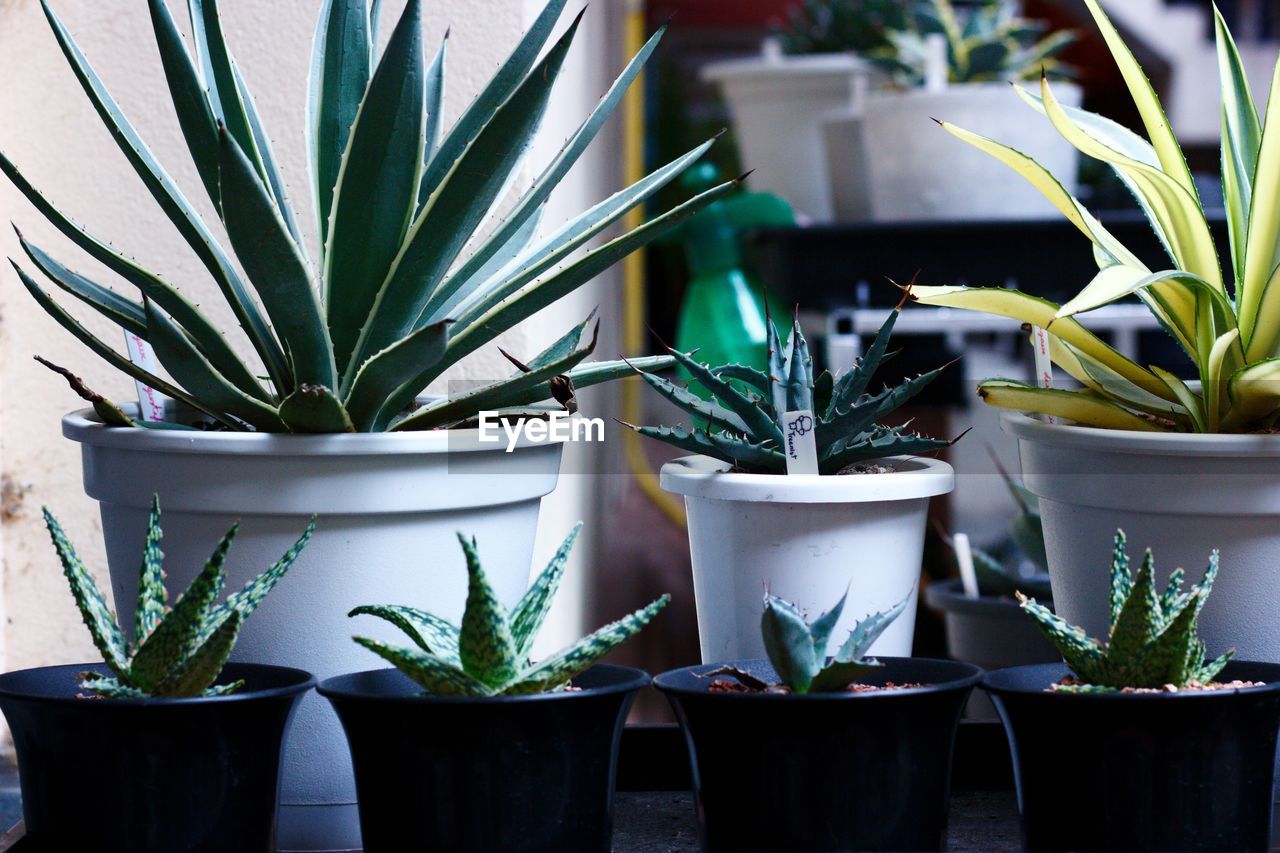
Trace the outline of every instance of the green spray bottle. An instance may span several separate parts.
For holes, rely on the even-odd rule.
[[[766,331],[765,290],[758,278],[746,270],[740,243],[743,233],[757,228],[794,226],[795,220],[792,209],[785,200],[767,193],[741,192],[713,203],[689,220],[678,235],[683,239],[690,278],[678,320],[676,347],[683,352],[697,350],[697,360],[712,365],[738,363],[756,366],[766,360]],[[686,189],[696,193],[713,186],[720,180],[715,165],[704,163],[686,172],[681,180]],[[771,302],[770,309],[776,317],[789,317],[788,310]],[[690,389],[705,396],[705,391],[696,384]]]

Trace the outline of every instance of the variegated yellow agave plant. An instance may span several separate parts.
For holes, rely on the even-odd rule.
[[[1137,198],[1171,260],[1170,269],[1151,271],[1036,162],[1006,146],[943,122],[948,131],[1007,164],[1035,186],[1092,241],[1100,272],[1077,296],[1061,306],[1017,291],[996,288],[914,287],[911,295],[924,304],[967,308],[1010,317],[1051,330],[1053,362],[1085,386],[1079,390],[1041,389],[1006,380],[990,380],[981,384],[979,394],[994,406],[1063,417],[1084,425],[1114,429],[1244,433],[1271,428],[1280,412],[1280,185],[1280,63],[1276,69],[1265,126],[1261,124],[1237,49],[1221,15],[1215,13],[1222,91],[1222,180],[1230,234],[1230,272],[1221,264],[1192,175],[1157,96],[1130,50],[1095,0],[1084,0],[1103,34],[1142,116],[1146,138],[1104,117],[1060,105],[1043,79],[1039,96],[1018,88],[1018,93],[1081,152],[1109,164]],[[1128,359],[1088,331],[1073,317],[1135,293],[1193,359],[1200,381],[1196,388],[1159,366],[1144,367]]]
[[[450,129],[442,127],[445,45],[427,62],[423,39],[423,0],[408,1],[383,51],[375,51],[379,0],[326,0],[321,4],[313,54],[308,127],[315,257],[310,257],[303,217],[295,215],[262,122],[224,36],[217,0],[186,0],[192,43],[184,38],[166,0],[148,0],[154,35],[178,122],[201,182],[225,228],[234,260],[138,134],[47,0],[40,0],[55,37],[84,91],[145,186],[216,282],[257,359],[248,362],[186,294],[95,237],[44,197],[3,154],[0,169],[56,229],[140,293],[136,299],[82,276],[23,238],[22,245],[32,264],[53,283],[150,345],[172,382],[135,365],[82,325],[21,268],[18,277],[49,314],[110,364],[229,429],[271,432],[370,432],[451,427],[490,409],[517,415],[552,397],[566,404],[573,388],[622,376],[632,369],[621,362],[581,364],[595,346],[586,322],[574,328],[507,378],[458,397],[411,409],[419,392],[458,361],[575,289],[734,187],[728,181],[592,249],[587,244],[681,173],[707,149],[708,141],[538,239],[540,216],[548,197],[592,142],[654,51],[660,31],[633,57],[599,103],[511,204],[507,191],[521,173],[576,34],[580,16],[552,40],[567,0],[548,0],[516,47]],[[124,412],[93,395],[96,410],[111,423],[133,425]],[[671,363],[666,357],[647,360],[652,367]]]

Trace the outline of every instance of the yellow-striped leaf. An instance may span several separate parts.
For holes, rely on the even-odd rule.
[[[1041,388],[1010,380],[988,380],[979,385],[978,394],[986,403],[995,407],[1049,415],[1070,420],[1082,426],[1139,431],[1165,431],[1159,425],[1138,416],[1120,406],[1084,392]]]

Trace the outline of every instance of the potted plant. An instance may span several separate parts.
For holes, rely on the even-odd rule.
[[[685,496],[702,657],[705,662],[761,657],[764,652],[755,619],[758,592],[765,584],[802,608],[816,609],[851,588],[854,612],[882,610],[908,596],[906,618],[886,633],[876,650],[905,657],[910,654],[929,497],[952,491],[955,473],[944,461],[902,455],[942,450],[953,442],[913,434],[907,426],[885,427],[879,423],[935,379],[943,367],[872,394],[868,392],[874,374],[885,358],[897,311],[883,325],[864,357],[838,379],[825,371],[815,378],[808,346],[797,321],[784,350],[771,319],[767,321],[768,362],[764,371],[745,365],[704,366],[689,353],[670,353],[715,400],[711,403],[662,377],[641,370],[645,382],[696,420],[694,428],[631,426],[641,434],[698,454],[667,463],[661,470],[661,487]],[[852,628],[852,612],[837,629]]]
[[[459,534],[467,565],[468,593],[462,621],[457,625],[426,611],[402,605],[361,606],[348,615],[376,615],[405,633],[413,643],[407,647],[357,635],[353,640],[396,667],[335,677],[322,682],[319,692],[332,702],[345,728],[355,769],[362,831],[366,851],[445,850],[569,851],[610,849],[614,776],[618,745],[627,712],[637,691],[650,681],[639,669],[593,663],[642,629],[668,603],[667,595],[537,663],[530,658],[536,637],[550,608],[580,525],[568,535],[552,561],[513,608],[503,607],[480,562],[476,541]]]
[[[134,853],[178,851],[274,850],[281,747],[294,707],[315,682],[309,672],[253,663],[226,664],[244,622],[287,573],[313,534],[314,522],[278,561],[220,604],[214,604],[227,579],[224,564],[238,528],[231,527],[186,592],[170,608],[166,591],[159,499],[153,498],[145,535],[132,640],[126,634],[54,516],[45,508],[44,517],[74,598],[103,663],[43,667],[0,674],[0,707],[11,732],[19,768],[26,844],[41,850],[93,849]]]
[[[1056,651],[1024,617],[1014,596],[1021,590],[1052,606],[1050,581],[1046,571],[1043,532],[1037,498],[1001,470],[1001,474],[1018,508],[1010,522],[1008,536],[993,553],[958,541],[938,530],[962,566],[960,578],[931,582],[924,590],[926,606],[942,614],[949,656],[991,670],[1020,665],[1057,662],[1060,658]],[[976,690],[971,696],[965,713],[968,718],[996,719],[995,711],[987,697]],[[972,594],[963,579],[965,561],[972,563]],[[1028,565],[1035,573],[1025,574]]]
[[[1026,847],[1035,850],[1269,850],[1277,735],[1280,724],[1280,664],[1232,662],[1232,650],[1207,660],[1206,641],[1198,637],[1197,622],[1218,574],[1219,556],[1214,550],[1202,580],[1184,592],[1179,568],[1165,585],[1158,584],[1150,549],[1136,574],[1131,569],[1123,531],[1115,536],[1108,600],[1111,627],[1105,644],[1022,595],[1022,605],[1067,662],[990,672],[982,683],[1000,709],[1010,740]]]
[[[1221,265],[1199,193],[1157,98],[1134,58],[1095,0],[1085,0],[1123,73],[1144,122],[1147,138],[1099,116],[1063,107],[1046,81],[1039,96],[1022,93],[1078,149],[1109,164],[1133,190],[1169,254],[1167,269],[1153,271],[1120,242],[1039,164],[1002,144],[950,125],[946,129],[1013,168],[1046,195],[1091,241],[1101,271],[1065,306],[1005,288],[916,287],[911,295],[923,303],[990,312],[1048,329],[1052,361],[1082,387],[1033,387],[997,378],[980,384],[979,393],[990,405],[1041,416],[1007,413],[1002,425],[1019,440],[1025,484],[1041,501],[1056,613],[1096,635],[1107,630],[1105,544],[1115,526],[1161,546],[1177,564],[1196,560],[1204,542],[1217,542],[1231,568],[1202,617],[1202,632],[1211,647],[1238,647],[1248,659],[1280,661],[1280,625],[1272,603],[1280,591],[1274,556],[1280,545],[1280,439],[1271,434],[1280,405],[1275,356],[1280,349],[1280,290],[1271,286],[1280,222],[1267,189],[1280,168],[1280,109],[1271,114],[1273,144],[1262,145],[1262,128],[1230,34],[1219,16],[1217,28],[1224,97],[1223,186],[1231,243]],[[1175,374],[1181,365],[1138,365],[1086,330],[1074,315],[1129,295],[1141,298],[1188,355],[1195,379],[1189,382]]]
[[[1015,0],[982,0],[961,12],[948,0],[911,0],[901,25],[884,33],[887,43],[860,54],[878,68],[884,81],[860,103],[828,116],[825,131],[836,210],[841,219],[870,219],[874,221],[983,220],[1042,218],[1052,215],[1053,209],[1034,189],[1008,186],[999,167],[977,153],[953,151],[940,134],[930,132],[932,116],[948,116],[981,132],[1007,134],[1010,145],[1050,166],[1073,191],[1079,156],[1050,128],[1021,120],[1019,103],[1007,84],[1035,77],[1043,71],[1061,79],[1068,72],[1056,57],[1075,38],[1069,30],[1045,34],[1044,24],[1019,17]],[[1082,91],[1071,83],[1062,83],[1058,93],[1064,102],[1078,107]],[[832,3],[836,9],[849,3]]]
[[[768,658],[685,668],[658,675],[653,684],[669,698],[684,732],[692,764],[701,846],[707,850],[942,850],[948,809],[952,750],[957,723],[966,699],[982,670],[966,663],[910,658],[869,659],[864,656],[880,635],[909,609],[909,598],[856,624],[831,658],[824,653],[846,606],[846,597],[809,624],[796,606],[766,592],[759,632]]]
[[[556,486],[560,443],[483,441],[475,420],[485,410],[516,418],[539,417],[530,404],[572,410],[573,390],[629,371],[619,363],[583,363],[595,344],[588,322],[575,327],[540,354],[516,360],[509,377],[443,398],[414,403],[425,387],[502,333],[567,294],[733,187],[729,181],[592,249],[586,245],[699,159],[705,144],[539,237],[543,203],[595,137],[657,45],[657,33],[527,190],[510,200],[504,188],[520,170],[577,30],[576,24],[551,40],[566,0],[548,1],[516,48],[450,130],[441,127],[444,47],[426,64],[420,0],[407,3],[384,51],[375,56],[370,0],[325,0],[317,31],[307,132],[316,223],[292,213],[268,138],[224,38],[216,0],[191,3],[190,46],[164,2],[150,2],[156,40],[182,134],[231,245],[226,250],[157,161],[48,3],[44,11],[72,70],[133,168],[216,282],[241,328],[221,329],[174,285],[140,266],[69,218],[2,155],[0,169],[53,225],[132,289],[126,294],[76,272],[27,239],[21,281],[53,318],[111,364],[172,401],[156,421],[93,397],[96,409],[67,416],[62,431],[83,448],[86,492],[101,504],[108,556],[126,620],[135,580],[133,561],[152,492],[168,493],[177,566],[199,566],[194,544],[235,516],[244,518],[243,551],[250,564],[284,548],[300,520],[316,512],[326,520],[312,546],[312,572],[248,630],[236,655],[260,661],[294,663],[320,675],[349,671],[359,664],[335,621],[355,604],[387,595],[458,617],[466,589],[446,570],[433,585],[418,585],[407,552],[442,553],[458,524],[493,542],[490,566],[503,602],[514,605],[527,583],[540,499]],[[338,722],[325,702],[306,700],[298,714],[314,737],[288,748],[282,835],[287,846],[305,847],[312,836],[356,848],[354,792]],[[36,272],[144,342],[157,366],[133,363],[95,335],[36,283]]]

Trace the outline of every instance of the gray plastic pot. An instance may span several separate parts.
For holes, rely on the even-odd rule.
[[[964,593],[959,578],[931,583],[925,590],[925,601],[929,609],[942,613],[949,657],[976,665],[987,671],[1022,665],[1059,662],[1061,658],[1030,617],[1025,614],[1015,600],[1002,597],[969,598]],[[966,707],[966,716],[971,719],[995,720],[999,717],[989,698],[975,690]]]
[[[562,448],[559,444],[524,445],[507,454],[504,444],[480,444],[476,430],[307,436],[163,431],[105,427],[88,409],[63,418],[63,435],[81,444],[85,492],[100,503],[112,588],[122,622],[130,625],[151,494],[160,494],[163,514],[165,565],[171,589],[185,589],[233,521],[243,522],[228,561],[229,589],[235,589],[279,558],[299,536],[313,512],[319,516],[315,536],[297,564],[246,624],[232,659],[302,668],[322,678],[366,668],[375,660],[350,639],[355,626],[346,614],[358,604],[410,604],[458,621],[465,600],[467,575],[456,531],[476,535],[490,580],[505,604],[514,605],[527,586],[541,498],[556,486]],[[280,850],[346,850],[360,847],[358,814],[350,758],[340,723],[327,701],[309,694],[300,704],[285,746],[278,837]],[[370,619],[359,626],[361,634],[392,640],[396,631]]]
[[[1118,527],[1127,533],[1131,558],[1139,559],[1148,545],[1154,549],[1158,580],[1163,584],[1174,567],[1185,567],[1192,582],[1199,579],[1212,549],[1220,549],[1222,569],[1200,619],[1199,632],[1213,655],[1234,647],[1240,659],[1280,663],[1280,435],[1218,435],[1143,433],[1045,423],[1020,414],[1005,414],[1001,426],[1019,440],[1024,484],[1039,497],[1056,612],[1071,623],[1082,626],[1092,636],[1106,636],[1109,624],[1108,591],[1111,544]]]

